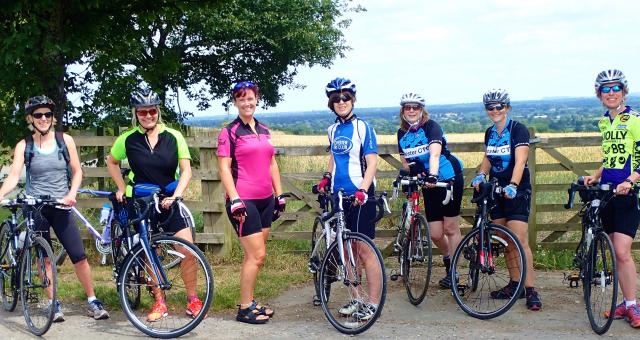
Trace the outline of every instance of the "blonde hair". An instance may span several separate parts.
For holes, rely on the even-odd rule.
[[[136,110],[136,107],[132,107],[131,111],[132,113],[132,128],[134,128],[135,129],[138,125]],[[163,122],[161,116],[161,110],[159,106],[160,105],[154,105],[158,113],[157,116],[158,114],[157,124],[162,124]]]
[[[407,131],[409,128],[409,124],[404,120],[403,115],[403,110],[404,112],[403,106],[401,106],[399,116],[400,129],[403,131]],[[429,114],[425,106],[422,109],[422,115],[420,124],[422,124],[426,123],[429,119]]]

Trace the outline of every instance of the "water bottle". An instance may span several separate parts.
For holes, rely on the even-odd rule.
[[[21,231],[19,235],[18,249],[22,249],[24,245],[26,236],[26,231]]]
[[[104,226],[107,224],[109,216],[111,209],[111,207],[109,203],[105,203],[104,205],[103,203],[102,209],[100,215],[100,219],[99,221],[102,226]]]

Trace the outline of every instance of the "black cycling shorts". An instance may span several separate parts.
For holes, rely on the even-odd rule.
[[[260,199],[242,200],[245,205],[247,213],[244,223],[240,224],[233,216],[230,209],[231,203],[227,198],[226,205],[227,214],[238,236],[242,237],[257,233],[261,233],[263,228],[270,228],[272,223],[275,201],[273,196],[266,197],[268,198]]]
[[[637,195],[626,195],[624,196],[615,196],[603,207],[601,207],[600,214],[601,220],[606,233],[610,234],[616,232],[625,234],[634,239],[640,222],[640,212],[637,205],[638,197]]]
[[[161,213],[152,215],[155,220],[151,221],[152,227],[152,233],[155,234],[162,232],[171,234],[175,234],[188,226],[187,219],[190,217],[181,215],[180,210],[176,204],[173,204],[170,209],[164,209],[160,206]],[[128,197],[126,203],[128,214],[130,219],[134,219],[137,216],[136,207],[140,207],[137,209],[142,209],[143,201],[148,200],[149,197],[135,199],[139,202],[135,205],[130,203],[134,200]],[[152,206],[150,209],[154,209]]]
[[[530,214],[531,194],[530,189],[523,192],[519,192],[515,198],[511,199],[507,199],[500,195],[496,195],[496,204],[490,212],[491,220],[506,218],[507,221],[514,220],[521,221],[527,223]]]
[[[353,205],[350,203],[345,202],[343,205],[347,228],[352,231],[361,233],[373,240],[375,237],[375,220],[377,209],[377,205],[375,201],[369,200],[363,205]]]
[[[434,188],[423,188],[423,194],[425,211],[425,215],[428,222],[439,221],[444,221],[444,217],[455,217],[460,215],[461,204],[464,186],[464,180],[461,172],[454,177],[452,198],[447,205],[443,205],[442,202],[446,196],[446,189],[438,187]]]
[[[87,258],[85,253],[82,239],[80,233],[70,210],[64,209],[60,209],[50,206],[44,206],[39,211],[34,213],[35,230],[39,231],[43,231],[43,237],[51,244],[50,228],[53,228],[56,236],[66,251],[69,257],[74,264],[79,262]]]

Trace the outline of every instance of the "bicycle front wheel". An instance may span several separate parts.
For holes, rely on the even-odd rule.
[[[474,229],[465,236],[457,248],[453,257],[451,267],[452,293],[460,308],[468,314],[479,319],[490,319],[501,315],[511,308],[516,301],[523,293],[526,270],[526,260],[524,251],[518,239],[510,230],[503,226],[489,223],[484,229],[484,244],[480,244],[480,228]],[[510,280],[519,282],[516,287],[508,287]]]
[[[4,310],[11,312],[14,310],[17,304],[18,286],[17,276],[18,272],[16,261],[16,250],[14,247],[12,240],[11,228],[8,222],[4,222],[0,228],[0,292],[2,295],[2,302]]]
[[[418,213],[414,218],[413,222],[410,227],[409,236],[403,241],[403,267],[402,269],[404,281],[409,300],[414,305],[419,305],[425,298],[430,281],[432,265],[432,248],[427,219]]]
[[[606,316],[613,316],[616,306],[618,283],[615,254],[612,242],[607,234],[603,232],[599,232],[594,238],[587,258],[589,262],[588,268],[585,272],[584,286],[585,292],[587,313],[591,326],[595,333],[601,335],[607,332],[614,318]]]
[[[48,301],[56,301],[57,279],[56,263],[53,260],[53,252],[47,241],[43,238],[37,235],[33,240],[31,245],[23,256],[20,273],[20,289],[23,312],[27,326],[32,333],[39,336],[47,332],[49,329],[53,320],[55,310],[54,305]]]
[[[158,280],[151,265],[155,261],[149,261],[146,253],[141,244],[137,246],[126,257],[118,279],[118,291],[122,308],[130,322],[141,331],[149,336],[161,338],[169,338],[178,337],[191,331],[205,318],[210,305],[213,299],[213,273],[203,253],[191,243],[172,236],[159,235],[151,239],[151,248],[163,268],[166,275],[166,280]],[[141,309],[137,310],[128,295],[133,285],[148,290],[152,294],[143,294],[140,301]],[[195,313],[193,309],[187,306],[189,296],[196,296],[201,302],[201,309]],[[165,300],[165,306],[158,308],[155,302],[161,298]],[[167,265],[176,261],[180,264],[169,267]],[[153,309],[154,313],[149,313]]]
[[[312,228],[311,253],[308,264],[309,270],[313,275],[314,284],[315,290],[314,305],[320,305],[320,268],[325,254],[327,250],[326,235],[322,232],[324,231],[323,224],[320,218],[316,217]],[[330,294],[330,287],[325,290],[325,294]]]
[[[358,233],[345,232],[343,239],[332,243],[324,257],[320,273],[320,297],[323,310],[330,323],[339,331],[346,334],[359,334],[370,328],[380,316],[384,305],[386,294],[386,276],[381,254],[371,240],[365,235]],[[342,242],[344,250],[342,258],[346,259],[344,264],[339,252],[338,242]],[[332,294],[326,293],[329,288]]]

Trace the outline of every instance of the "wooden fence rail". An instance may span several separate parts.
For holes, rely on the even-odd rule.
[[[600,146],[600,137],[569,137],[537,138],[531,128],[532,143],[529,154],[529,166],[532,176],[532,201],[529,225],[529,241],[533,249],[537,247],[548,249],[574,249],[577,240],[566,235],[580,230],[580,220],[577,214],[577,207],[570,211],[564,209],[563,204],[569,183],[577,177],[592,173],[601,163],[596,161],[577,162],[571,159],[587,148]],[[186,135],[187,143],[198,157],[199,162],[194,162],[193,181],[201,184],[200,200],[186,202],[192,211],[202,215],[203,232],[197,234],[197,242],[206,245],[207,250],[219,255],[228,254],[235,234],[226,216],[224,204],[224,190],[218,175],[216,154],[218,129],[193,128]],[[282,179],[284,190],[292,193],[301,204],[288,204],[288,211],[272,226],[271,239],[308,240],[312,221],[319,211],[315,196],[310,193],[308,182],[317,180],[321,175],[319,171],[300,173],[283,172]],[[97,149],[98,163],[83,168],[87,183],[102,183],[109,176],[102,160],[116,138],[112,136],[97,136],[75,135],[75,140],[78,147]],[[277,157],[327,156],[325,146],[276,146]],[[396,169],[400,167],[396,144],[378,145],[379,157]],[[464,192],[462,213],[464,233],[473,221],[474,207],[469,204],[472,189],[468,188]],[[449,143],[449,148],[456,154],[469,152],[476,153],[485,151],[481,142],[461,143]],[[80,207],[99,208],[103,203],[100,199],[82,198],[78,202]],[[465,183],[469,182],[479,165],[465,164]],[[377,179],[395,178],[397,171],[378,171]],[[377,232],[381,238],[394,236],[395,230],[389,229]],[[599,150],[593,148],[587,152],[596,154],[591,159],[599,159]],[[552,158],[554,162],[542,162],[538,160],[543,157]],[[578,150],[568,157],[566,149]],[[396,209],[388,219],[393,219],[399,213]],[[639,249],[640,243],[636,241],[632,247]],[[380,190],[392,191],[390,188],[380,186]],[[290,210],[291,205],[298,207]]]

